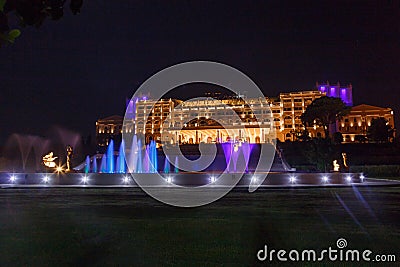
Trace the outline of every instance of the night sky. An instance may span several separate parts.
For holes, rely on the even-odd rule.
[[[196,60],[207,60],[221,62],[237,68],[254,80],[267,96],[274,96],[281,92],[313,89],[316,81],[352,82],[354,103],[393,107],[399,128],[400,98],[400,8],[399,1],[324,1],[305,1],[301,5],[295,1],[241,1],[237,4],[233,1],[85,1],[80,15],[73,16],[66,5],[65,16],[59,21],[46,20],[40,28],[29,27],[24,29],[14,45],[0,48],[0,147],[11,133],[16,133],[45,135],[52,126],[59,125],[85,135],[94,134],[96,119],[116,114],[124,114],[125,97],[131,97],[137,87],[153,74],[166,67],[182,62]],[[188,94],[184,97],[200,96]]]

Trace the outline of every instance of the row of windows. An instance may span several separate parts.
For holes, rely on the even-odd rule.
[[[294,102],[298,103],[304,101],[300,98],[294,98],[293,101]],[[284,99],[283,102],[286,103],[292,102],[292,99]],[[312,101],[312,98],[304,98],[305,103],[307,101]]]
[[[292,107],[287,107],[289,108],[283,108],[283,111],[292,111],[293,110],[297,111],[301,111],[304,109],[301,107],[294,107],[292,110]]]
[[[283,118],[286,120],[292,120],[292,117],[291,116],[287,116]],[[301,117],[299,116],[295,116],[295,120],[301,120]]]
[[[348,127],[343,127],[339,126],[339,131],[343,131],[342,130],[346,131],[350,131],[351,128],[355,128],[353,129],[357,131],[359,128],[362,129],[362,127],[358,127],[358,126],[351,127],[347,126]]]
[[[303,125],[301,124],[295,124],[295,128],[303,128]],[[285,124],[284,127],[287,128],[292,128],[293,125],[291,124]]]
[[[161,115],[161,113],[157,112],[155,113],[150,113],[150,116],[160,117]],[[163,118],[164,117],[166,117],[170,114],[167,112],[166,112],[162,113]]]
[[[171,108],[170,107],[170,105],[169,104],[165,104],[161,105],[157,104],[156,105],[152,106],[154,105],[146,105],[148,106],[141,105],[137,106],[139,107],[137,108],[142,110],[146,108],[147,109],[153,109],[151,108],[158,109],[162,108],[167,109]]]
[[[360,120],[360,117],[355,117],[351,119],[347,118],[344,119],[344,122],[348,122],[351,121],[356,122]],[[374,119],[383,118],[385,117],[374,117],[370,118],[371,120]],[[386,119],[389,121],[390,121],[391,118]],[[364,120],[365,120],[365,118],[361,119]]]

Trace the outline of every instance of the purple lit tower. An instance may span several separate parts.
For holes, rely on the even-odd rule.
[[[149,98],[149,95],[146,95],[140,94],[140,96],[133,99],[126,99],[126,119],[135,119],[136,111],[136,103],[140,100],[145,100]]]
[[[329,97],[334,97],[341,98],[344,103],[348,106],[353,106],[352,89],[352,85],[350,84],[344,86],[339,83],[335,84],[331,84],[330,85],[328,81],[325,83],[316,83],[316,86],[318,90],[319,91],[327,94],[325,95]]]
[[[136,105],[136,100],[138,99],[130,99],[132,100],[127,99],[126,102],[126,119],[135,119]]]

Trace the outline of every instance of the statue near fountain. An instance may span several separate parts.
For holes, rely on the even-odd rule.
[[[347,153],[342,153],[343,164],[345,169],[348,173],[349,170],[349,167],[347,161],[348,160]]]
[[[339,165],[337,160],[334,160],[333,163],[333,171],[335,172],[339,172],[340,170],[340,165]]]
[[[66,159],[66,163],[67,169],[66,167],[66,172],[70,172],[72,168],[71,167],[71,162],[73,154],[73,150],[72,146],[68,145],[67,144],[66,150],[67,154]]]
[[[43,165],[48,168],[54,168],[56,167],[56,163],[54,161],[59,157],[54,157],[54,156],[53,152],[51,152],[49,153],[44,156],[43,155],[42,161],[43,159]]]
[[[348,168],[347,161],[347,154],[346,153],[342,153],[342,155],[344,167]]]

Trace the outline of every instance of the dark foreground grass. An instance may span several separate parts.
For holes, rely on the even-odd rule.
[[[222,199],[204,207],[188,209],[170,207],[156,201],[146,195],[139,189],[125,188],[103,189],[4,189],[0,191],[0,266],[99,266],[104,265],[125,266],[266,266],[270,262],[258,263],[255,253],[266,244],[272,249],[312,249],[321,250],[331,246],[335,248],[337,238],[346,238],[349,248],[369,249],[379,254],[396,254],[399,263],[400,227],[400,187],[377,188],[327,188],[274,190],[260,190],[251,194],[244,190],[233,191]],[[272,264],[282,265],[275,260]],[[330,262],[322,262],[321,267]]]

